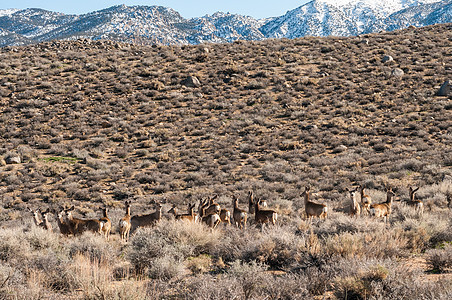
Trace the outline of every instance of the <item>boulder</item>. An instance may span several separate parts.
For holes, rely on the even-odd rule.
[[[21,162],[21,157],[18,155],[10,155],[5,158],[6,165],[7,164],[20,164]]]
[[[382,63],[385,63],[394,61],[393,57],[389,55],[385,55],[382,59]]]
[[[392,70],[391,75],[391,76],[396,77],[400,77],[404,75],[404,71],[403,70],[399,68],[396,68]]]
[[[194,76],[189,76],[180,83],[183,85],[189,87],[200,87],[201,85],[201,84],[198,78]]]
[[[449,79],[448,81],[444,82],[440,88],[437,94],[439,96],[452,96],[452,83]]]

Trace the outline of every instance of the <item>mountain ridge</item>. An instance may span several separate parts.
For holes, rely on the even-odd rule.
[[[15,46],[53,40],[73,40],[81,38],[96,40],[102,39],[145,44],[191,44],[232,42],[238,40],[263,40],[269,38],[296,38],[308,35],[317,36],[352,36],[385,30],[390,31],[405,28],[409,26],[422,26],[452,22],[452,0],[382,0],[377,2],[368,0],[313,0],[278,17],[255,19],[253,17],[221,12],[188,19],[183,18],[180,13],[171,8],[160,6],[133,6],[119,5],[80,15],[71,15],[34,8],[0,10],[0,46]]]

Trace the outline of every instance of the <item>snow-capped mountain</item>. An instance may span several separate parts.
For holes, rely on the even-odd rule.
[[[106,39],[129,42],[171,44],[197,44],[205,42],[232,42],[236,40],[260,40],[268,38],[295,38],[308,35],[319,36],[349,36],[385,30],[401,29],[411,25],[420,26],[452,22],[452,0],[314,0],[277,17],[258,20],[248,16],[218,12],[214,14],[190,19],[185,19],[174,9],[158,6],[116,6],[82,15],[70,15],[33,8],[21,10],[14,9],[0,10],[0,46],[19,45],[58,39],[71,40],[80,38],[97,39]]]

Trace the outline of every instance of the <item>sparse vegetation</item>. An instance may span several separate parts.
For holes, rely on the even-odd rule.
[[[208,53],[200,52],[200,46],[143,46],[99,41],[88,45],[82,41],[50,42],[24,47],[0,48],[0,203],[0,298],[5,299],[170,299],[308,299],[317,297],[336,299],[452,299],[451,255],[452,229],[450,205],[452,190],[451,150],[452,118],[450,97],[436,95],[441,84],[452,77],[450,23],[422,28],[354,37],[302,38],[210,45]],[[251,190],[277,214],[276,225],[255,226],[255,216],[249,213],[246,231],[220,223],[214,230],[200,223],[175,220],[167,211],[175,204],[183,214],[187,205],[218,194],[217,204],[232,211],[232,199],[237,196],[240,209],[247,208],[246,194]],[[112,226],[110,241],[89,231],[77,236],[59,234],[58,211],[74,205],[76,218],[99,219],[101,207],[108,207]],[[385,186],[391,186],[395,194],[387,223],[370,216],[349,216],[350,196],[346,189],[362,185],[374,204],[386,201]],[[163,203],[162,218],[151,228],[140,228],[131,234],[128,242],[121,240],[119,221],[124,215],[124,201],[130,201],[132,216],[154,212],[151,202]],[[327,219],[307,220],[302,191],[310,185],[310,200],[328,207]],[[53,211],[49,218],[53,233],[35,226],[29,208]],[[415,200],[423,202],[423,213],[418,213],[410,204],[409,187],[419,187]],[[404,71],[401,77],[390,76],[396,67]],[[386,54],[394,58],[391,62],[381,62]]]

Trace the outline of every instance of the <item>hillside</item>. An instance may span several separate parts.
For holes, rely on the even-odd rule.
[[[401,201],[407,197],[408,186],[421,186],[419,197],[439,224],[447,224],[446,199],[452,180],[452,96],[436,96],[441,85],[452,78],[452,25],[447,24],[353,37],[314,37],[192,46],[142,46],[104,41],[44,42],[36,45],[0,48],[0,156],[1,221],[5,229],[32,221],[26,207],[57,210],[64,206],[75,205],[79,213],[94,217],[104,205],[111,207],[115,227],[123,211],[123,201],[132,200],[134,213],[150,211],[149,200],[164,202],[164,216],[172,203],[181,207],[217,193],[221,204],[229,208],[233,194],[238,196],[243,207],[247,191],[252,190],[280,212],[279,223],[298,227],[305,206],[299,194],[310,184],[314,200],[328,204],[334,220],[340,220],[348,209],[347,188],[361,184],[371,191],[375,202],[382,202],[384,185],[391,185]],[[267,257],[260,261],[285,270],[302,270]],[[238,256],[232,249],[229,253],[208,252],[214,257],[220,256],[230,264]],[[327,226],[321,223],[314,226],[320,244],[326,242],[320,236],[329,235]],[[362,228],[382,228],[380,221],[360,222]],[[243,261],[264,257],[244,252]],[[400,211],[393,227],[407,219]],[[371,259],[384,259],[389,252],[382,252]],[[296,230],[290,227],[291,235],[299,235],[302,226]],[[238,238],[237,233],[229,230],[228,239]],[[311,296],[325,293],[324,289],[309,292]],[[405,228],[417,228],[415,218]],[[432,226],[432,219],[427,219],[423,226]],[[273,231],[273,238],[281,237],[281,232]],[[1,258],[12,266],[11,259]],[[385,55],[394,58],[385,62]],[[325,269],[316,270],[325,276]]]

